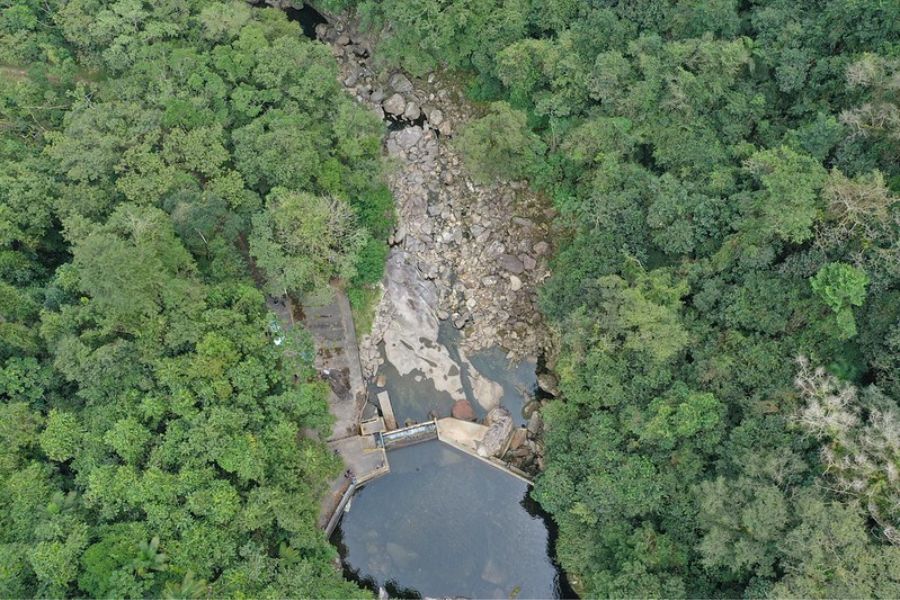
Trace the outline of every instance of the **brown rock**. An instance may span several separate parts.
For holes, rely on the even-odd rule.
[[[511,439],[509,446],[509,450],[512,451],[516,450],[523,446],[526,441],[527,437],[527,430],[524,428],[516,428],[513,433]]]
[[[472,406],[467,399],[459,399],[454,404],[451,413],[454,418],[462,420],[471,421],[475,421],[475,414]]]
[[[528,421],[527,430],[532,437],[540,435],[543,427],[543,421],[540,412],[534,412],[530,417]]]
[[[521,274],[524,270],[524,266],[520,260],[515,256],[508,254],[504,254],[499,257],[499,264],[507,271],[514,274]]]
[[[525,418],[528,419],[536,412],[540,410],[541,406],[540,402],[536,400],[530,400],[523,408],[522,413]]]
[[[489,426],[481,441],[477,446],[477,453],[481,456],[486,457],[495,456],[499,457],[504,450],[513,432],[514,427],[511,415],[508,410],[502,407],[497,407],[490,410],[484,422]]]
[[[556,397],[560,394],[558,377],[554,374],[549,372],[544,372],[539,374],[537,378],[539,387],[550,395]]]

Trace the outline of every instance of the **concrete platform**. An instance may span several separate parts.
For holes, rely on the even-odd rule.
[[[448,417],[436,421],[437,426],[438,440],[451,446],[508,474],[532,486],[532,481],[521,473],[515,471],[506,463],[499,459],[492,457],[483,457],[477,453],[477,442],[481,440],[488,428],[479,424]]]
[[[386,431],[385,423],[383,418],[379,416],[374,419],[367,420],[360,423],[361,435],[370,435]]]
[[[476,442],[481,440],[488,428],[484,425],[480,424],[448,417],[437,420],[438,439],[471,453],[476,453],[477,449]]]
[[[339,453],[358,484],[388,473],[390,469],[384,449],[377,446],[373,435],[355,436],[329,442],[329,446]]]

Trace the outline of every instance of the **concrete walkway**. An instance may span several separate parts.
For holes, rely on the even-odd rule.
[[[334,452],[341,456],[348,470],[333,481],[320,506],[319,526],[325,529],[354,486],[390,472],[384,448],[376,447],[373,436],[360,436],[360,419],[366,400],[366,390],[360,366],[357,341],[349,302],[343,291],[332,286],[332,295],[307,299],[303,306],[302,313],[303,324],[312,335],[316,348],[315,366],[322,377],[329,383],[330,391],[328,401],[329,410],[335,419],[328,443]]]
[[[334,441],[358,434],[359,417],[365,402],[366,392],[360,367],[357,342],[349,303],[343,291],[334,287],[332,298],[314,299],[303,305],[303,323],[313,336],[317,350],[315,367],[330,384],[329,410],[336,420],[328,440]]]

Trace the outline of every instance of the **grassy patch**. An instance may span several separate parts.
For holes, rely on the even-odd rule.
[[[382,291],[381,286],[377,284],[369,284],[351,287],[347,292],[351,308],[357,337],[360,338],[370,332],[372,327],[375,315],[375,310],[380,299]]]

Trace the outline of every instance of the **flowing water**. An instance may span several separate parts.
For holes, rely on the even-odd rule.
[[[346,576],[374,590],[383,586],[392,597],[545,598],[574,597],[572,591],[552,559],[553,531],[547,518],[530,498],[525,483],[441,442],[433,441],[390,451],[391,473],[365,486],[354,498],[333,538],[341,553]]]

